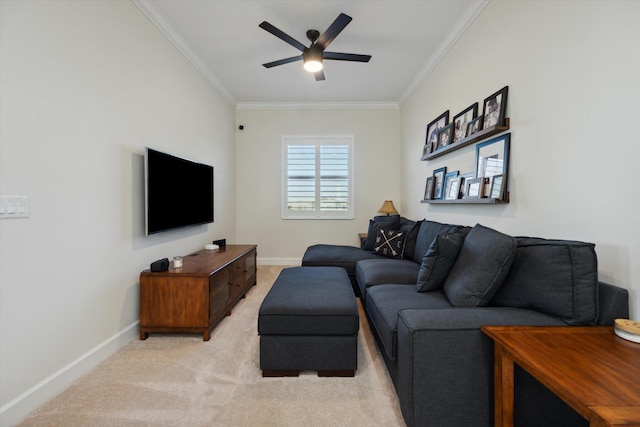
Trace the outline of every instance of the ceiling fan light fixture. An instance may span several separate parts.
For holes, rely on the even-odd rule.
[[[322,62],[323,54],[323,50],[314,44],[303,52],[303,66],[306,71],[314,73],[322,70],[323,66]]]
[[[318,71],[322,70],[323,66],[322,62],[321,62],[317,60],[309,60],[305,62],[303,66],[306,71],[314,73]]]

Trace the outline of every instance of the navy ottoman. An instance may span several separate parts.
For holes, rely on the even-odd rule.
[[[258,330],[260,337],[260,366],[264,377],[279,376],[298,376],[300,371],[310,370],[317,371],[318,376],[354,376],[357,368],[357,336],[359,328],[359,318],[356,300],[349,277],[344,269],[339,267],[294,267],[283,270],[262,303],[259,311]]]

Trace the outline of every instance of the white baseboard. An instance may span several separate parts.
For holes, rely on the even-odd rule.
[[[90,350],[4,405],[0,409],[0,426],[7,427],[16,425],[37,408],[60,393],[70,385],[110,356],[124,347],[134,340],[139,337],[138,332],[139,321],[136,321],[102,343]]]
[[[257,265],[274,265],[295,266],[301,266],[301,258],[257,258]]]

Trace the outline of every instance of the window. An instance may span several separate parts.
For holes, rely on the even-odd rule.
[[[353,136],[284,136],[283,141],[283,186],[282,190],[283,208],[283,219],[350,219],[354,217],[353,194]]]

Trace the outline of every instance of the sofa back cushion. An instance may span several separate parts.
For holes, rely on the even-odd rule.
[[[468,232],[469,228],[457,225],[445,224],[433,221],[423,220],[420,224],[417,235],[414,252],[412,258],[416,263],[421,264],[424,256],[438,235],[443,235],[459,231],[466,235]]]
[[[593,243],[524,237],[518,237],[516,255],[511,269],[504,282],[491,301],[491,305],[532,309],[558,317],[571,325],[595,325],[598,313],[598,290],[597,259]]]
[[[486,306],[502,283],[507,275],[515,256],[517,246],[515,238],[478,224],[467,234],[457,259],[444,284],[444,292],[453,306],[464,307],[473,307]]]

